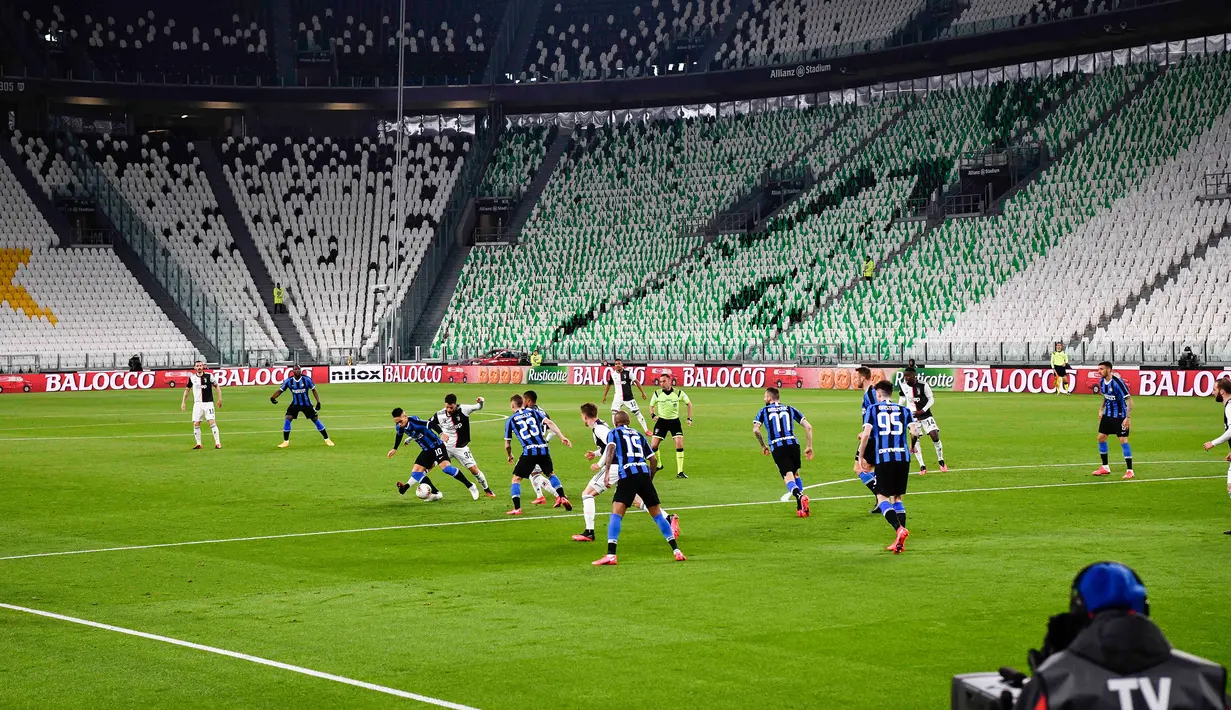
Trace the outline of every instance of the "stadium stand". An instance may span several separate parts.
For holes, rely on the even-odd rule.
[[[30,200],[6,162],[0,160],[0,199],[5,207],[0,213],[0,354],[38,356],[41,368],[110,367],[124,363],[133,352],[144,353],[149,364],[184,365],[199,355],[109,248],[65,248]]]
[[[283,353],[286,348],[267,311],[220,212],[213,190],[201,169],[192,144],[155,134],[121,139],[106,136],[81,141],[91,158],[113,182],[149,229],[162,240],[163,245],[203,288],[215,297],[233,322],[244,323],[246,349]]]
[[[688,226],[708,219],[759,183],[765,168],[784,165],[848,116],[847,106],[778,111],[718,118],[698,118],[582,129],[575,133],[568,157],[560,162],[514,249],[474,249],[464,268],[457,292],[433,348],[478,350],[498,341],[510,347],[533,347],[548,341],[565,323],[589,321],[593,311],[634,293],[649,275],[678,262],[701,244],[701,238],[688,235]],[[506,304],[529,298],[536,308],[511,315]]]
[[[306,345],[323,358],[336,348],[357,352],[374,344],[374,329],[392,302],[399,304],[442,215],[470,148],[471,137],[451,133],[403,138],[407,169],[402,186],[409,198],[400,215],[394,212],[395,144],[394,138],[334,138],[264,141],[257,138],[229,139],[221,145],[221,160],[230,187],[271,277],[289,290],[288,310]],[[382,296],[375,287],[386,286],[391,293]],[[400,253],[400,271],[393,270]]]
[[[879,47],[899,27],[905,24],[923,4],[920,0],[836,0],[832,2],[814,2],[810,0],[753,0],[752,4],[736,22],[733,36],[721,45],[715,59],[723,69],[760,66],[819,59],[838,45],[854,45],[857,51],[867,51]]]
[[[398,31],[399,3],[388,0],[336,3],[331,0],[295,0],[292,4],[297,46],[302,51],[321,51],[331,53],[335,58],[339,82],[343,85],[397,84],[398,39],[405,45],[406,83],[468,83],[481,81],[488,62],[491,47],[504,16],[505,0],[471,0],[467,2],[406,3],[407,15],[403,32]]]
[[[480,188],[480,194],[487,196],[520,196],[530,185],[547,152],[547,147],[555,137],[555,128],[540,127],[513,127],[502,133],[500,143],[495,151],[484,175]]]
[[[1105,326],[1128,301],[1222,230],[1231,216],[1231,201],[1196,201],[1202,192],[1205,173],[1227,171],[1231,156],[1231,87],[1231,63],[1225,55],[1212,59],[1189,59],[1172,67],[1140,97],[1082,143],[1081,148],[1048,172],[1055,175],[1047,202],[1030,205],[1031,212],[1047,214],[1036,234],[1040,249],[1008,281],[974,289],[975,300],[932,340],[1045,342],[1049,340],[1089,341],[1101,321]],[[1153,333],[1131,329],[1154,340],[1173,326],[1160,320]],[[1007,228],[1001,239],[1026,226],[1020,222]],[[1117,335],[1099,335],[1101,342]]]
[[[260,4],[233,0],[204,3],[181,3],[154,11],[148,3],[129,0],[107,3],[105,7],[83,0],[61,0],[51,3],[26,0],[21,5],[22,30],[35,45],[43,47],[50,56],[59,57],[59,74],[151,83],[234,83],[274,82],[275,68],[268,31],[270,24]]]
[[[724,22],[731,7],[729,0],[555,0],[546,0],[519,79],[559,81],[629,76],[653,76],[653,66],[668,64],[673,44],[681,38],[708,37]]]

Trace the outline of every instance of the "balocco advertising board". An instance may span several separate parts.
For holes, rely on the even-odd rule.
[[[102,391],[126,391],[185,387],[192,370],[148,370],[140,372],[120,371],[93,371],[0,375],[0,393],[69,392]],[[276,386],[292,374],[289,367],[267,367],[263,368],[219,368],[211,370],[218,386]],[[326,367],[305,367],[302,371],[316,382],[325,382],[330,375]]]

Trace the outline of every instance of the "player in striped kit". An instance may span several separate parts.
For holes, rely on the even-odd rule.
[[[510,407],[513,413],[506,421],[505,434],[505,449],[508,462],[513,465],[512,440],[516,436],[522,448],[522,455],[516,462],[512,476],[511,489],[513,508],[507,515],[522,515],[521,500],[521,481],[531,476],[537,466],[546,475],[555,491],[559,503],[569,512],[572,508],[560,481],[555,475],[548,444],[545,434],[550,431],[558,435],[565,446],[571,448],[572,443],[541,410],[525,408],[523,395],[515,394],[510,398]]]
[[[290,390],[292,394],[292,402],[286,410],[283,432],[284,440],[277,448],[286,448],[290,446],[289,439],[293,420],[301,413],[314,424],[328,446],[334,446],[323,423],[319,420],[318,412],[322,405],[316,388],[311,378],[303,373],[299,365],[292,367],[292,374],[284,380],[279,389],[270,399],[271,403],[278,404],[278,399],[284,391]],[[308,394],[316,399],[314,408]]]
[[[1231,447],[1231,379],[1223,378],[1217,382],[1215,389],[1215,400],[1224,405],[1223,414],[1224,431],[1222,435],[1215,439],[1204,443],[1204,449],[1208,451],[1226,442]],[[1227,472],[1227,491],[1231,496],[1231,465]],[[1231,463],[1231,453],[1229,453],[1225,460]],[[1231,536],[1231,529],[1223,533]]]
[[[428,423],[416,417],[407,416],[402,408],[395,408],[392,413],[396,429],[394,447],[387,453],[387,458],[393,458],[402,442],[407,439],[412,439],[419,444],[421,451],[412,468],[411,479],[416,484],[427,484],[431,490],[431,494],[426,500],[430,502],[442,499],[443,495],[426,475],[428,471],[439,465],[441,470],[467,487],[473,500],[479,500],[479,488],[459,470],[450,464],[450,457],[444,441],[429,427]],[[396,485],[399,495],[403,495],[413,486],[409,481],[405,483],[398,481]]]
[[[194,371],[189,377],[189,385],[185,390],[181,399],[181,412],[185,411],[187,397],[190,389],[194,399],[194,405],[192,418],[195,442],[194,450],[202,449],[201,424],[202,419],[208,421],[215,443],[215,449],[221,449],[220,434],[216,422],[215,406],[221,407],[221,392],[211,373],[205,371],[205,362],[198,361],[194,365]]]
[[[909,428],[915,419],[909,408],[890,401],[893,394],[893,385],[886,380],[876,384],[877,403],[865,411],[863,428],[860,437],[861,457],[866,445],[870,440],[875,457],[876,490],[880,512],[895,531],[896,539],[886,549],[898,554],[904,551],[906,540],[910,533],[906,526],[906,514],[903,501],[907,488],[911,456],[908,442]]]
[[[810,517],[809,498],[804,494],[799,472],[802,464],[799,441],[794,432],[794,423],[798,422],[805,428],[807,443],[804,453],[809,461],[813,458],[813,427],[799,410],[780,403],[778,388],[767,387],[764,394],[765,405],[754,418],[753,433],[761,447],[763,455],[772,455],[788,491],[796,500],[798,517]],[[765,427],[769,441],[765,441],[761,432],[761,427]]]
[[[471,471],[488,497],[495,497],[469,446],[471,440],[470,417],[474,412],[482,410],[484,405],[484,398],[477,397],[474,405],[458,404],[456,394],[450,393],[445,396],[445,407],[428,417],[428,426],[440,436],[450,457]]]
[[[546,503],[545,493],[552,495],[555,500],[553,507],[562,507],[562,502],[555,494],[554,489],[541,467],[536,465],[532,474],[529,479],[536,496],[532,503],[534,505],[542,505]],[[537,392],[533,390],[527,390],[522,395],[525,408],[542,412],[545,418],[550,419],[549,415],[537,405]],[[545,441],[550,442],[555,436],[550,429],[544,432]]]
[[[1100,412],[1099,434],[1097,438],[1102,465],[1093,472],[1093,476],[1105,476],[1111,473],[1108,463],[1109,449],[1107,440],[1112,434],[1119,438],[1127,469],[1123,479],[1134,479],[1132,450],[1129,442],[1131,415],[1133,404],[1127,386],[1119,376],[1113,373],[1113,368],[1111,362],[1103,361],[1098,367],[1101,378],[1098,384],[1098,392],[1104,397]]]
[[[590,468],[597,473],[615,467],[617,479],[608,530],[608,553],[591,564],[598,566],[617,565],[617,545],[622,526],[623,517],[629,505],[639,498],[644,502],[651,517],[672,549],[675,561],[685,561],[686,557],[679,548],[671,524],[663,513],[658,495],[653,484],[653,472],[657,466],[656,456],[650,448],[648,439],[640,432],[628,427],[630,420],[628,413],[621,411],[614,416],[615,429],[609,432],[603,455]]]
[[[595,538],[596,498],[619,481],[619,472],[615,465],[611,464],[595,473],[582,494],[583,512],[586,526],[582,533],[573,536],[573,541],[584,542],[593,542]],[[586,451],[585,458],[590,461],[600,459],[604,454],[611,428],[598,417],[598,407],[593,403],[584,403],[580,408],[583,423],[591,430],[596,447],[594,451]],[[667,519],[674,536],[678,539],[680,532],[678,515],[667,514]],[[644,509],[649,509],[640,498],[635,498],[634,504]]]

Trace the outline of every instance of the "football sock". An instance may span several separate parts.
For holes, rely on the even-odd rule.
[[[925,461],[922,457],[921,443],[919,439],[915,439],[912,445],[912,453],[918,461],[921,469],[926,467]]]
[[[684,472],[684,451],[683,447],[677,447],[676,452],[677,472]]]
[[[520,482],[511,483],[511,496],[514,509],[516,510],[521,508],[521,487]]]
[[[329,438],[324,424],[318,419],[314,421],[314,423],[317,429],[322,435],[323,439],[327,439]]]
[[[878,508],[880,512],[894,529],[896,530],[901,526],[898,520],[897,512],[893,508],[893,504],[888,501],[880,501]]]
[[[943,447],[943,443],[938,439],[933,442],[938,462],[941,465],[943,465],[944,458]]]
[[[875,494],[875,477],[874,473],[866,472],[860,472],[858,476],[861,483],[867,487],[871,491]]]
[[[1099,443],[1099,450],[1101,458],[1102,464],[1104,467],[1108,467],[1108,454],[1109,450],[1108,443],[1104,441]]]
[[[610,516],[608,530],[608,554],[612,555],[616,554],[616,547],[621,530],[622,524],[622,516],[612,513]]]
[[[582,503],[586,531],[593,531],[595,526],[596,510],[595,497],[583,494]]]
[[[549,481],[558,498],[566,497],[562,484],[556,475],[553,473],[550,477]]]
[[[425,472],[413,471],[410,477],[418,484],[424,484],[428,485],[432,493],[437,493],[438,490],[431,480],[427,476]]]
[[[291,420],[287,419],[289,420],[284,420],[284,427],[283,429],[284,441],[288,441],[291,430]]]
[[[531,474],[530,481],[531,485],[537,497],[543,497],[543,478],[538,474]]]
[[[641,430],[644,431],[648,429],[647,423],[644,417],[640,411],[636,412],[636,417],[640,425]]]
[[[902,502],[895,502],[892,507],[896,514],[900,527],[906,527],[906,511]]]
[[[200,446],[202,442],[201,437],[201,428],[199,423],[194,423],[194,436],[196,445]]]
[[[804,486],[801,476],[797,473],[795,479],[798,487],[802,493]]]
[[[659,515],[655,516],[653,519],[664,537],[673,549],[678,549],[676,541],[669,522],[664,514],[660,511]]]
[[[1122,452],[1125,459],[1127,468],[1131,470],[1133,467],[1131,447],[1129,443],[1122,443]]]
[[[214,440],[217,445],[220,445],[220,433],[218,427],[216,423],[210,425]]]
[[[461,470],[450,465],[443,468],[443,471],[448,475],[454,478],[463,484],[468,488],[473,488],[474,484],[469,480]]]
[[[483,472],[476,467],[472,472],[481,487],[486,491],[490,490],[490,487],[486,478]]]

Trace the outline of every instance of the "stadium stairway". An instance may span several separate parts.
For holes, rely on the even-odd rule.
[[[1210,249],[1218,246],[1225,237],[1231,236],[1231,223],[1227,223],[1200,241],[1191,253],[1187,253],[1180,259],[1172,264],[1167,271],[1159,274],[1126,299],[1124,303],[1118,305],[1109,313],[1092,322],[1081,332],[1074,335],[1068,339],[1069,346],[1075,346],[1079,343],[1091,341],[1098,332],[1107,330],[1110,325],[1136,309],[1139,304],[1149,301],[1154,294],[1179,279],[1180,275],[1197,261],[1205,258]]]
[[[543,159],[533,180],[523,196],[513,217],[510,221],[509,232],[513,240],[517,239],[560,161],[571,142],[572,130],[565,127],[561,127]]]
[[[720,26],[716,28],[714,36],[703,52],[699,63],[701,67],[707,69],[714,60],[721,46],[729,40],[734,32],[736,23],[751,6],[753,0],[733,0],[729,11]]]
[[[525,65],[525,60],[531,46],[545,0],[510,0],[510,5],[520,5],[520,13],[512,16],[519,17],[520,21],[516,28],[509,27],[507,22],[501,24],[500,33],[514,32],[509,45],[510,49],[504,57],[501,65],[496,67],[497,52],[494,48],[492,54],[492,63],[489,67],[487,80],[491,82],[501,81],[504,75],[518,76]],[[493,46],[499,46],[499,37]]]
[[[309,350],[288,313],[273,313],[273,293],[274,283],[262,259],[221,168],[216,152],[209,141],[195,141],[193,144],[202,169],[211,186],[216,186],[213,192],[224,219],[260,296],[260,302],[271,318],[289,352],[290,359],[296,361],[309,357]]]
[[[472,247],[459,243],[453,248],[438,274],[430,296],[411,332],[409,343],[413,357],[417,360],[427,356],[444,319],[451,301],[456,291],[463,267],[468,257]]]
[[[115,253],[167,317],[177,328],[209,362],[220,362],[219,351],[178,306],[142,261],[129,247],[124,239],[114,239],[113,246]]]
[[[71,228],[67,220],[59,211],[41,188],[32,174],[8,141],[0,141],[0,157],[8,166],[42,216],[53,229],[60,240],[60,244],[66,246],[73,243]]]

